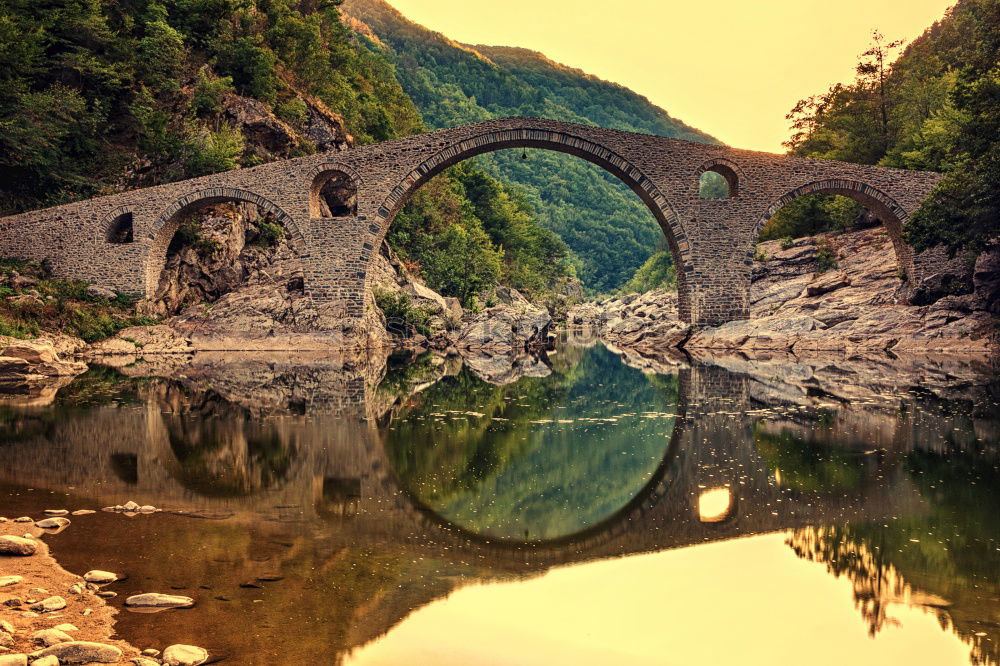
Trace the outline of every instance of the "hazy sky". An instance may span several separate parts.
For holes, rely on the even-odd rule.
[[[541,51],[552,59],[624,85],[644,95],[676,117],[735,147],[782,152],[781,143],[788,135],[787,111],[801,98],[825,91],[831,84],[852,79],[856,56],[868,47],[871,30],[877,27],[890,39],[913,39],[945,12],[953,0],[395,0],[387,0],[409,18],[460,42],[520,46]]]

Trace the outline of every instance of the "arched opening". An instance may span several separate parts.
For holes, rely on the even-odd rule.
[[[134,235],[133,214],[130,212],[125,212],[115,217],[108,226],[106,234],[106,242],[113,244],[126,244],[134,242]]]
[[[741,174],[738,165],[722,158],[717,158],[703,164],[698,171],[698,192],[700,198],[709,199],[725,199],[738,197],[739,193]]]
[[[678,294],[678,313],[681,320],[690,321],[690,312],[687,283],[688,260],[686,235],[675,213],[665,197],[641,171],[622,157],[604,147],[581,138],[555,131],[523,130],[505,130],[480,135],[447,147],[420,165],[401,180],[378,210],[371,229],[377,238],[369,245],[378,248],[397,217],[418,190],[444,171],[472,158],[482,155],[497,159],[499,163],[509,162],[530,163],[555,153],[576,157],[600,168],[594,170],[600,177],[617,179],[638,196],[643,208],[651,213],[653,220],[665,239],[663,253],[676,268],[676,286]],[[371,274],[378,250],[374,249],[368,256],[369,268],[365,274],[367,292],[372,290]],[[657,251],[656,241],[652,240],[645,256],[649,257]],[[613,253],[615,248],[604,248]]]
[[[753,266],[750,298],[751,316],[755,318],[775,315],[784,307],[801,306],[808,310],[823,309],[824,304],[832,305],[848,291],[840,291],[865,281],[866,297],[878,304],[899,302],[904,285],[912,273],[912,252],[901,237],[906,214],[893,199],[876,188],[858,181],[838,179],[813,182],[793,189],[772,204],[759,218],[753,234],[755,244],[748,254]],[[820,320],[827,326],[839,323]]]
[[[296,224],[276,206],[258,195],[237,190],[224,191],[213,190],[205,193],[195,193],[181,199],[161,215],[151,235],[146,264],[146,312],[160,316],[173,316],[195,305],[211,305],[230,293],[241,290],[255,289],[261,298],[268,296],[292,297],[304,290],[304,273],[299,256],[303,243]]]
[[[709,524],[722,522],[730,518],[735,507],[735,497],[730,487],[718,487],[702,491],[698,497],[698,518],[700,522]]]
[[[316,175],[311,186],[310,207],[310,216],[315,219],[324,218],[351,217],[357,215],[357,200],[358,190],[355,178],[341,170],[330,169],[322,171]]]

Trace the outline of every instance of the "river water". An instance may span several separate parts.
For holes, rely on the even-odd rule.
[[[137,592],[180,593],[197,599],[194,609],[119,616],[118,633],[141,648],[187,643],[203,646],[226,664],[998,664],[1000,659],[1000,388],[995,369],[975,359],[669,357],[645,360],[575,335],[547,354],[510,359],[398,356],[374,364],[306,357],[203,356],[139,361],[118,368],[96,367],[64,387],[4,398],[0,411],[0,515],[40,515],[44,508],[95,509],[132,500],[165,509],[153,516],[98,512],[47,538],[62,566],[77,573],[96,568],[127,574],[112,605]]]

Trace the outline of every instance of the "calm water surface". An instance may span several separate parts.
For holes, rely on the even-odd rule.
[[[57,391],[6,396],[0,406],[0,515],[40,515],[45,508],[99,508],[132,500],[165,508],[162,514],[130,517],[105,512],[74,518],[70,529],[47,538],[68,570],[108,569],[128,575],[112,604],[135,592],[178,592],[198,600],[193,610],[119,615],[118,632],[141,648],[191,642],[234,664],[998,664],[1000,658],[1000,384],[989,365],[967,359],[638,358],[569,340],[547,355],[515,359],[402,357],[361,364],[324,359],[199,356],[94,369]]]

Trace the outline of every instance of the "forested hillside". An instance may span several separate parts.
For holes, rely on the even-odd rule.
[[[413,23],[382,0],[347,0],[342,6],[349,25],[366,38],[373,52],[385,54],[396,66],[396,76],[430,127],[438,128],[498,117],[528,115],[712,143],[713,139],[673,118],[643,97],[623,87],[553,62],[541,54],[518,48],[462,45]],[[551,151],[527,150],[528,159],[522,159],[522,151],[504,151],[477,158],[477,163],[492,175],[520,185],[541,224],[558,233],[576,255],[579,276],[587,287],[601,292],[621,287],[662,243],[662,233],[649,211],[627,187],[603,170],[580,159]]]
[[[1000,0],[960,0],[944,17],[907,46],[875,33],[871,48],[859,57],[855,82],[833,85],[826,93],[800,101],[789,115],[794,133],[787,146],[792,154],[912,169],[945,171],[949,174],[906,226],[908,238],[919,250],[944,242],[954,250],[975,253],[997,244],[1000,233]],[[825,210],[830,221],[843,220],[834,210]],[[796,218],[804,224],[810,216],[804,214]]]
[[[9,0],[0,6],[0,215],[287,158],[405,136],[427,130],[417,109],[400,85],[385,55],[366,46],[343,23],[337,0],[134,0],[124,2]],[[523,197],[472,166],[442,176],[436,188],[421,192],[391,238],[411,270],[423,276],[431,287],[472,304],[478,295],[501,283],[513,286],[535,297],[563,287],[573,273],[567,248],[554,233],[539,226]]]

